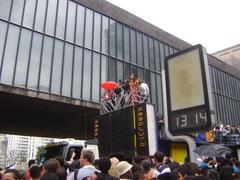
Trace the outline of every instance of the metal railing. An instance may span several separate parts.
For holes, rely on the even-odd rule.
[[[140,91],[133,90],[129,90],[131,91],[122,92],[118,94],[114,93],[113,92],[111,97],[104,98],[106,97],[103,95],[100,103],[101,105],[100,109],[100,113],[103,114],[116,110],[126,107],[142,103],[147,102],[149,102],[149,95],[144,93]]]
[[[228,145],[240,145],[240,134],[230,134],[224,135],[221,133],[215,133],[214,138],[214,143],[216,143]]]

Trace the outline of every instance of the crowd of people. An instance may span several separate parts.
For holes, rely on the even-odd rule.
[[[1,170],[1,180],[15,180],[19,179],[28,180],[122,180],[126,179],[137,180],[158,180],[156,179],[165,180],[225,180],[240,179],[240,162],[238,161],[229,154],[224,157],[218,157],[214,158],[210,157],[198,160],[198,163],[189,162],[189,158],[185,158],[185,161],[182,165],[175,161],[170,157],[166,157],[163,152],[157,151],[151,156],[134,156],[131,161],[121,160],[115,157],[103,157],[96,161],[94,154],[91,150],[85,149],[81,151],[81,156],[79,160],[73,160],[70,162],[64,162],[64,158],[59,157],[45,161],[42,167],[38,165],[35,160],[30,160],[28,164],[29,168],[25,172],[20,172],[16,169],[8,168]]]

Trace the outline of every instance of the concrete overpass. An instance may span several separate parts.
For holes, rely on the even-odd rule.
[[[39,92],[34,91],[26,89],[0,84],[0,112],[1,116],[0,133],[5,134],[10,134],[34,136],[52,137],[63,138],[73,138],[82,139],[93,138],[93,130],[94,120],[98,117],[99,113],[99,105],[98,103],[83,101],[51,94]]]

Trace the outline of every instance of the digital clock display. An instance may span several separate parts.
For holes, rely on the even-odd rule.
[[[190,133],[193,132],[204,130],[209,126],[209,124],[207,120],[208,119],[206,110],[202,109],[197,109],[199,110],[193,110],[188,112],[180,113],[174,113],[170,116],[169,121],[169,130],[174,134],[182,134],[186,132],[186,131]]]
[[[200,44],[176,53],[167,57],[165,60],[166,84],[167,105],[168,111],[168,128],[172,135],[182,135],[186,134],[195,133],[199,131],[203,131],[208,130],[213,127],[213,117],[211,112],[213,112],[212,99],[212,94],[209,76],[208,63],[207,58],[207,54],[204,48]]]

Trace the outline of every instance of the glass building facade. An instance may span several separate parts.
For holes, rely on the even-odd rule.
[[[216,123],[222,123],[226,125],[230,125],[239,126],[240,124],[240,80],[238,77],[234,76],[230,73],[225,71],[222,69],[212,66],[210,66],[210,75],[212,87],[213,97],[214,103],[215,117]]]
[[[0,0],[0,83],[52,94],[83,100],[95,102],[99,102],[102,91],[100,87],[101,82],[109,80],[117,81],[130,78],[129,77],[132,72],[140,79],[146,80],[150,89],[151,100],[158,112],[163,114],[162,85],[162,76],[161,72],[165,57],[173,53],[178,52],[176,48],[149,35],[114,19],[71,0]],[[216,116],[218,121],[224,121],[230,124],[239,124],[240,109],[239,88],[240,84],[239,79],[221,70],[211,66],[210,70],[211,72],[212,85]]]

